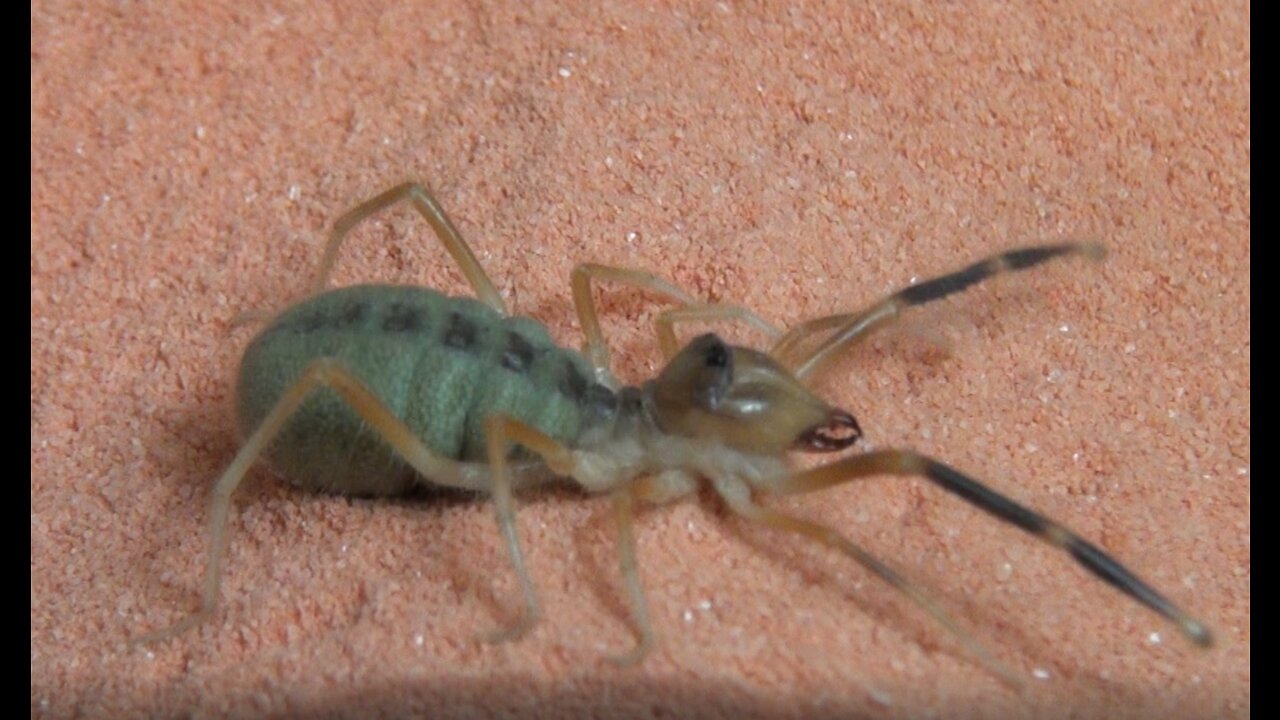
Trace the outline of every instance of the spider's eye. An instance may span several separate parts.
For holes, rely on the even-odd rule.
[[[702,346],[701,353],[703,368],[696,376],[695,385],[695,396],[700,404],[709,409],[713,409],[720,404],[732,381],[733,371],[733,363],[729,347],[719,338],[713,334],[707,334],[694,341]]]
[[[733,349],[713,333],[707,333],[692,340],[678,356],[669,364],[660,377],[663,388],[673,396],[682,394],[704,409],[712,410],[719,405],[732,383],[734,371]]]
[[[706,350],[704,358],[706,366],[712,368],[723,368],[727,367],[729,360],[728,355],[728,351],[724,344],[715,339]]]

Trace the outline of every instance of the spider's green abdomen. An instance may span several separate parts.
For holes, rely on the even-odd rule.
[[[484,419],[495,412],[510,415],[569,445],[579,434],[584,399],[593,382],[590,366],[579,353],[556,346],[543,326],[525,317],[504,317],[475,299],[450,297],[425,288],[365,285],[328,291],[289,308],[260,333],[245,351],[237,384],[237,409],[240,432],[247,438],[308,365],[319,358],[334,358],[352,372],[433,451],[446,458],[468,461],[485,461]],[[309,397],[265,453],[271,466],[297,485],[375,496],[404,492],[415,481],[412,471],[364,421],[332,391],[322,387]]]

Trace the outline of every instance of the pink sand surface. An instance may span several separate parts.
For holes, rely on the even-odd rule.
[[[706,3],[167,3],[49,2],[32,9],[31,715],[42,717],[486,717],[1246,717],[1250,714],[1249,7],[1247,3],[996,4]],[[1074,261],[999,282],[915,314],[834,367],[815,387],[857,415],[875,447],[910,446],[952,462],[1098,542],[1213,626],[1221,643],[1205,652],[1053,550],[919,481],[882,478],[771,504],[841,529],[920,583],[986,647],[1027,679],[1021,692],[1003,685],[910,603],[842,556],[732,520],[710,496],[644,513],[638,528],[639,559],[660,645],[642,666],[619,670],[604,659],[634,642],[614,556],[608,502],[559,491],[523,497],[519,521],[545,617],[525,640],[493,647],[475,637],[510,619],[517,588],[487,501],[374,501],[308,495],[257,469],[235,500],[222,601],[213,620],[169,642],[140,648],[129,641],[194,609],[204,567],[209,488],[237,450],[230,388],[249,330],[229,325],[240,311],[278,308],[303,291],[330,222],[351,205],[406,178],[431,183],[507,299],[571,346],[581,342],[567,289],[572,264],[585,260],[652,269],[702,297],[743,302],[779,323],[860,306],[907,282],[1016,244],[1096,238],[1112,250],[1104,264]],[[402,208],[362,227],[343,251],[334,282],[412,282],[461,293],[464,285],[421,219]],[[601,295],[618,374],[635,382],[655,372],[654,298],[606,289]]]

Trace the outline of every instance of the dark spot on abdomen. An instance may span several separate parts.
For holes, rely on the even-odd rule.
[[[366,313],[366,305],[361,302],[347,302],[342,307],[335,319],[334,325],[339,328],[354,325],[360,323],[363,319]]]
[[[317,331],[325,327],[329,324],[330,320],[328,315],[321,311],[315,311],[300,318],[295,322],[289,324],[295,329],[302,333],[309,333]]]
[[[455,312],[450,314],[443,341],[446,347],[462,350],[470,349],[475,343],[477,335],[477,327],[472,321]]]
[[[309,333],[329,329],[343,329],[360,323],[366,313],[366,306],[364,302],[350,301],[331,311],[315,310],[290,323],[291,328],[302,333]]]
[[[506,339],[506,346],[502,354],[501,363],[503,367],[514,372],[522,373],[527,370],[533,361],[535,349],[524,337],[515,332],[508,331]]]
[[[394,302],[389,306],[388,311],[382,322],[382,329],[387,332],[420,332],[425,325],[420,308],[409,306],[399,302]]]

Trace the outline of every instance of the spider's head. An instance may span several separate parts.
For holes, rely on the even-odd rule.
[[[681,436],[715,439],[739,450],[766,455],[778,455],[789,450],[832,452],[847,448],[861,438],[862,432],[852,414],[828,405],[808,391],[793,375],[760,351],[728,344],[713,334],[705,334],[692,340],[672,359],[653,383],[653,415],[663,431]]]

